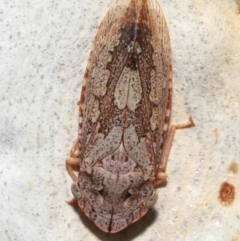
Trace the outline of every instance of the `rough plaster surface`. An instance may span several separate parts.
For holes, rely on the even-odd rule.
[[[78,108],[76,104],[78,100],[81,81],[97,26],[113,0],[67,0],[34,0],[24,1],[3,0],[0,7],[0,184],[0,241],[37,241],[68,240],[74,241],[93,240],[196,241],[240,241],[240,198],[239,194],[240,178],[240,26],[239,7],[236,0],[196,0],[159,0],[169,26],[173,55],[173,82],[174,86],[172,123],[185,121],[191,114],[196,124],[195,128],[180,130],[176,133],[167,169],[168,182],[158,190],[159,200],[143,219],[122,232],[114,235],[108,235],[101,232],[80,212],[67,205],[65,201],[72,197],[70,189],[71,181],[65,170],[64,161],[77,135]],[[220,185],[226,180],[236,186],[236,197],[230,206],[222,206],[218,198]]]

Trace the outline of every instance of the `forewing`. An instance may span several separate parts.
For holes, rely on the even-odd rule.
[[[136,55],[132,61],[136,63],[136,69],[132,71],[132,75],[137,76],[135,82],[140,82],[140,87],[135,90],[135,92],[141,92],[141,99],[135,107],[133,111],[129,109],[127,124],[131,124],[124,130],[124,145],[128,153],[139,165],[146,174],[153,177],[160,160],[163,142],[167,132],[170,117],[171,99],[171,78],[172,74],[171,61],[171,49],[169,35],[167,25],[163,14],[157,1],[153,0],[147,1],[142,1],[142,7],[134,5],[136,1],[132,1],[132,9],[139,9],[138,30],[138,35],[136,41]],[[128,99],[134,99],[134,91],[132,91],[132,95],[129,95]],[[134,86],[139,86],[135,84]]]
[[[116,2],[105,17],[99,28],[90,57],[85,75],[80,102],[80,120],[79,124],[80,158],[82,167],[92,165],[113,152],[119,145],[123,135],[124,146],[127,152],[140,167],[146,175],[153,177],[160,160],[162,145],[168,128],[171,100],[171,56],[169,35],[166,22],[162,12],[156,0],[125,0]]]
[[[127,54],[122,50],[123,46],[119,44],[118,34],[119,26],[126,10],[129,0],[122,0],[120,1],[116,1],[110,9],[100,25],[91,51],[84,77],[79,107],[80,112],[79,117],[79,131],[80,153],[80,162],[82,162],[85,157],[85,161],[80,165],[91,165],[100,159],[112,152],[119,144],[121,138],[122,128],[121,129],[122,112],[117,109],[113,104],[114,90],[118,79],[121,74]]]

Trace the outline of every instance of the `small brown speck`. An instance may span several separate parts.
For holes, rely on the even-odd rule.
[[[220,188],[219,193],[219,199],[222,205],[224,206],[228,206],[232,204],[235,198],[235,196],[236,192],[235,187],[234,185],[227,182],[223,182]]]
[[[88,78],[89,74],[89,70],[87,68],[84,75],[84,78]]]
[[[238,164],[236,162],[232,162],[229,166],[228,169],[229,171],[235,174],[239,173],[238,172]]]
[[[81,95],[79,102],[78,100],[78,105],[82,105],[80,104],[84,103],[85,95],[86,87],[84,86],[82,86]]]

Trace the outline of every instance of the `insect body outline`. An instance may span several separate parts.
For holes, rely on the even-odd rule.
[[[157,0],[117,0],[107,13],[100,26],[93,45],[85,72],[79,105],[79,132],[78,139],[71,151],[70,156],[66,161],[66,167],[74,182],[72,186],[72,192],[81,209],[99,228],[105,232],[113,233],[118,232],[135,222],[145,215],[150,207],[157,201],[157,193],[154,187],[165,181],[167,177],[165,173],[167,160],[174,134],[176,129],[194,125],[191,118],[185,123],[173,126],[169,130],[172,96],[172,69],[170,40],[166,21]],[[78,177],[73,171],[72,166],[79,166]]]

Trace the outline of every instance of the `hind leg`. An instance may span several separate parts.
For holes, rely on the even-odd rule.
[[[159,186],[161,183],[165,182],[167,178],[167,174],[165,172],[167,165],[168,158],[173,140],[175,133],[177,129],[185,128],[194,127],[195,125],[193,121],[191,116],[190,116],[188,121],[184,123],[180,123],[175,125],[172,125],[165,140],[165,142],[163,148],[161,159],[156,176],[155,182],[155,186]]]

